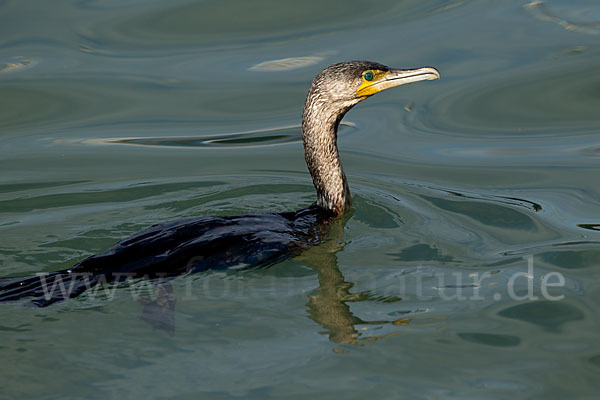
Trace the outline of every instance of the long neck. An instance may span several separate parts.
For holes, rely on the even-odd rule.
[[[340,161],[337,144],[337,132],[338,126],[345,113],[351,108],[353,104],[341,105],[324,101],[315,93],[310,91],[305,104],[302,123],[302,134],[305,153],[305,159],[317,193],[317,205],[337,215],[341,215],[351,202],[350,190]]]

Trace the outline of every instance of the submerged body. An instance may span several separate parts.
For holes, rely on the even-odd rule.
[[[337,143],[337,129],[344,115],[357,103],[378,92],[391,87],[422,80],[439,79],[439,73],[432,67],[408,70],[391,69],[378,63],[358,61],[330,65],[315,77],[307,95],[302,120],[302,134],[306,162],[317,193],[316,205],[294,212],[215,217],[203,217],[154,225],[122,241],[105,251],[87,258],[70,269],[30,277],[0,278],[0,301],[12,301],[33,296],[32,304],[44,306],[79,295],[96,284],[115,282],[139,278],[150,279],[167,278],[183,274],[225,268],[244,269],[271,265],[300,254],[304,250],[319,243],[327,233],[331,222],[342,215],[351,203],[350,191],[339,157]],[[66,290],[49,290],[57,285],[65,286]]]
[[[327,233],[329,223],[334,217],[315,205],[295,212],[255,214],[228,216],[209,216],[170,222],[154,225],[118,243],[109,249],[85,259],[69,269],[23,278],[0,278],[0,301],[10,301],[33,296],[31,303],[42,307],[77,296],[99,283],[121,282],[134,279],[165,279],[183,274],[222,269],[245,269],[269,266],[300,254],[304,250],[318,243]]]

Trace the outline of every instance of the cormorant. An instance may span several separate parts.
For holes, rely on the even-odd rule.
[[[42,307],[77,296],[98,283],[120,282],[132,278],[156,279],[213,269],[242,269],[271,265],[299,254],[304,250],[319,243],[327,233],[331,222],[339,218],[350,205],[351,199],[349,187],[339,157],[337,143],[337,132],[340,121],[353,106],[376,93],[389,88],[417,81],[439,79],[440,75],[435,68],[427,67],[416,69],[393,69],[375,62],[353,61],[334,64],[324,69],[314,78],[305,102],[302,119],[302,135],[306,162],[317,193],[317,202],[310,207],[294,212],[272,213],[231,216],[209,216],[157,224],[127,238],[101,253],[88,257],[69,269],[27,277],[0,278],[0,301],[11,301],[33,296],[32,304]]]

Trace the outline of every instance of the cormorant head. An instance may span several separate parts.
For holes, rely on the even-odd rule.
[[[353,61],[335,64],[326,68],[315,77],[308,93],[304,107],[302,123],[302,136],[304,145],[306,162],[317,192],[317,205],[322,208],[340,216],[350,204],[350,191],[339,158],[337,143],[337,129],[346,112],[359,102],[376,93],[392,87],[423,80],[439,79],[440,75],[435,68],[429,67],[407,70],[393,69],[378,63],[362,61]]]
[[[434,67],[426,67],[415,69],[393,69],[379,63],[364,61],[351,61],[334,64],[326,68],[315,77],[311,90],[314,96],[331,103],[336,103],[343,108],[348,108],[376,93],[389,88],[423,80],[432,80],[440,78],[439,72]]]

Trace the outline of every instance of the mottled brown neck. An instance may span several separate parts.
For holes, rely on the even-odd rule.
[[[305,159],[317,193],[317,205],[337,215],[341,215],[351,202],[350,190],[340,161],[337,144],[337,128],[344,115],[355,103],[337,102],[331,102],[312,86],[305,103],[302,124],[302,132],[305,154]]]

